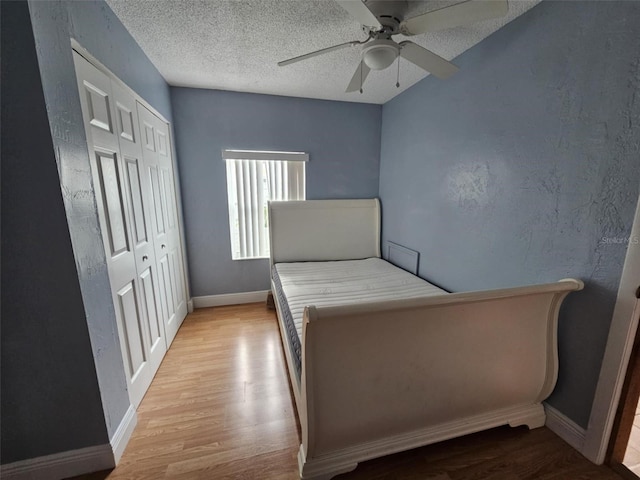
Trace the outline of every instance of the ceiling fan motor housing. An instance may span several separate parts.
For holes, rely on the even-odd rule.
[[[384,39],[377,39],[365,45],[362,51],[364,63],[372,70],[383,70],[390,66],[395,60],[399,54],[400,50],[400,46],[392,40]]]

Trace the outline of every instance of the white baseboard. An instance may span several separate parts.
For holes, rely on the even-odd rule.
[[[137,415],[134,407],[130,405],[115,433],[109,444],[105,444],[38,457],[8,464],[0,465],[0,477],[4,480],[58,480],[93,472],[114,468],[119,461],[137,423]]]
[[[232,305],[262,302],[266,302],[267,295],[270,290],[266,290],[262,291],[246,292],[239,293],[227,294],[211,295],[207,296],[193,297],[193,304],[194,308],[201,308],[217,306]]]
[[[114,455],[110,444],[101,445],[68,451],[7,464],[0,467],[0,477],[4,480],[57,480],[97,471],[108,469],[115,467]]]
[[[130,439],[137,422],[137,416],[135,408],[131,405],[130,405],[121,422],[113,436],[110,442],[112,449],[115,464],[117,465]]]
[[[188,302],[187,303],[188,313],[192,313],[194,310],[194,305],[193,298],[190,298]]]
[[[544,406],[547,417],[545,425],[553,432],[578,451],[582,453],[586,434],[586,430],[578,425],[556,409],[544,402]]]

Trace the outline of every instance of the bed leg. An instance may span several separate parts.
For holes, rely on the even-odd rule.
[[[275,302],[273,294],[270,290],[267,295],[266,305],[269,310],[275,310]]]
[[[511,415],[508,422],[509,426],[514,427],[525,425],[530,429],[540,428],[544,426],[546,421],[546,416],[544,408],[541,404],[534,404],[521,410],[513,415]]]
[[[338,459],[334,460],[330,458],[325,458],[320,461],[315,460],[307,461],[303,446],[301,444],[298,454],[299,473],[302,480],[329,480],[338,475],[352,471],[357,467],[358,463],[347,463],[343,460]]]

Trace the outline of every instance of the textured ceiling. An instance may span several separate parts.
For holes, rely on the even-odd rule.
[[[278,61],[348,41],[366,39],[361,26],[336,3],[330,0],[106,0],[109,5],[170,85],[383,104],[427,75],[424,71],[403,59],[400,60],[400,88],[396,88],[397,64],[383,71],[372,71],[366,81],[363,94],[344,92],[360,60],[360,48],[356,46],[329,53],[284,67],[277,67]],[[434,33],[407,37],[398,34],[394,39],[399,42],[407,38],[449,60],[454,58],[501,27],[537,4],[541,0],[511,0],[507,17]],[[458,1],[409,1],[405,17],[411,17]],[[465,75],[463,69],[456,75]]]

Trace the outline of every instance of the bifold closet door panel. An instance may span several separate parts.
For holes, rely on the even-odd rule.
[[[177,216],[177,204],[175,193],[170,143],[167,124],[157,117],[143,105],[138,102],[137,106],[142,139],[144,174],[148,180],[151,190],[151,199],[153,203],[152,226],[152,234],[158,268],[158,276],[167,345],[170,345],[187,313],[187,304],[180,238]]]
[[[176,313],[177,329],[187,313],[187,303],[185,273],[180,238],[180,232],[178,218],[178,205],[175,187],[175,181],[168,124],[157,119],[158,123],[156,133],[160,170],[161,186],[160,190],[166,204],[165,210],[169,243],[168,261]]]
[[[117,109],[109,77],[74,52],[74,59],[91,164],[91,168],[113,299],[119,336],[131,400],[134,405],[138,405],[152,380],[155,371],[150,360],[149,328],[143,314],[141,288],[139,283],[134,250],[134,237],[131,230],[129,195],[126,185],[128,181],[125,163],[121,154],[117,131]]]
[[[130,218],[132,245],[136,266],[141,318],[145,325],[145,332],[148,336],[146,343],[149,347],[148,355],[152,370],[155,374],[167,350],[166,337],[162,316],[156,257],[152,237],[151,217],[152,213],[151,190],[148,179],[143,173],[142,149],[135,97],[116,82],[112,81],[112,90],[115,102],[116,118],[115,124],[123,163],[123,173],[125,184],[126,201],[130,211]]]

